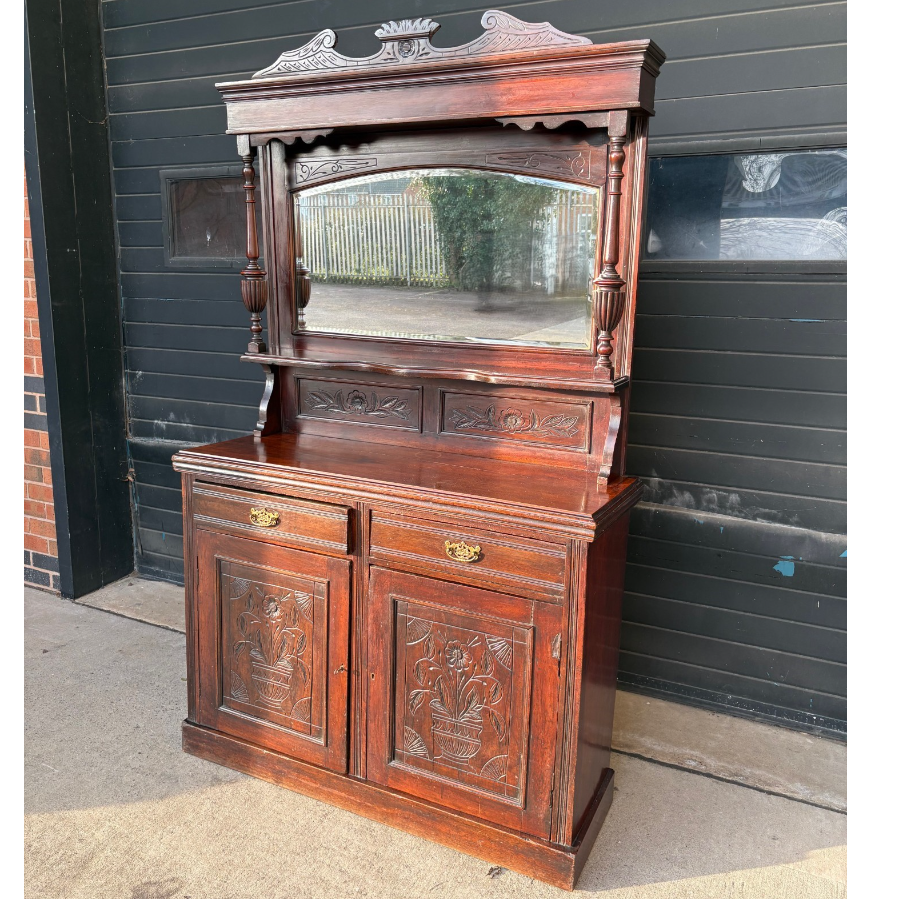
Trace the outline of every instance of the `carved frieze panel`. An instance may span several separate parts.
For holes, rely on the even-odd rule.
[[[384,45],[375,55],[362,58],[347,57],[333,49],[337,42],[337,35],[332,29],[325,29],[301,48],[283,53],[274,64],[256,73],[253,77],[258,78],[338,69],[357,68],[426,61],[439,61],[462,57],[468,58],[510,52],[524,52],[556,47],[591,46],[590,38],[563,33],[548,23],[527,23],[503,11],[489,10],[480,19],[486,33],[466,44],[451,48],[441,48],[431,45],[430,38],[440,27],[436,21],[424,17],[387,22],[374,32]]]
[[[252,717],[267,721],[306,735],[319,742],[325,742],[327,593],[325,586],[318,582],[268,572],[243,564],[221,561],[220,578],[222,629],[221,652],[222,706]]]
[[[394,714],[394,764],[430,774],[523,806],[526,775],[527,739],[531,670],[531,629],[399,600],[396,604],[396,672]]]
[[[297,184],[309,184],[343,174],[357,174],[375,168],[378,162],[377,157],[369,156],[344,156],[340,157],[332,157],[322,160],[313,158],[295,163],[295,175]]]
[[[300,417],[352,422],[411,430],[420,430],[421,414],[421,392],[419,388],[399,388],[394,386],[331,380],[297,378],[298,413]]]
[[[543,174],[591,181],[591,172],[592,150],[556,150],[550,151],[527,150],[519,151],[487,154],[486,164],[513,171],[523,171],[535,174]]]
[[[561,402],[553,400],[535,400],[523,397],[444,392],[441,413],[441,431],[445,433],[519,441],[572,449],[587,452],[589,447],[592,412],[592,402]]]

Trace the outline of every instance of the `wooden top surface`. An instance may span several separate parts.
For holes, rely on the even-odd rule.
[[[592,473],[537,464],[511,462],[415,448],[305,435],[286,432],[263,438],[244,437],[181,451],[172,459],[176,470],[212,475],[252,476],[274,489],[278,484],[352,492],[367,498],[411,502],[430,501],[470,509],[473,514],[506,515],[556,524],[567,529],[592,532],[595,522],[615,516],[638,500],[643,488],[636,478],[616,478],[601,484]]]

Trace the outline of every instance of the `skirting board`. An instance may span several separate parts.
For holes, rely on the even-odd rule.
[[[349,776],[335,773],[185,721],[182,727],[182,747],[188,753],[293,790],[393,827],[442,844],[467,854],[568,890],[573,889],[611,804],[614,771],[606,769],[574,847],[560,846],[466,816]]]

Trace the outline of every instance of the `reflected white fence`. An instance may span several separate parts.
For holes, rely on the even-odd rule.
[[[415,193],[334,193],[300,196],[297,203],[303,246],[304,263],[311,270],[313,281],[352,284],[391,285],[445,288],[452,284],[431,205]],[[565,193],[530,230],[516,259],[515,271],[496,271],[498,286],[521,287],[529,280],[529,289],[539,289],[551,295],[584,292],[593,274],[596,220],[594,202],[577,193]]]

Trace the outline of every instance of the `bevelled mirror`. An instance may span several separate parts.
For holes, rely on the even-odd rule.
[[[463,168],[418,168],[362,176],[296,191],[293,196],[296,256],[296,291],[307,331],[382,337],[587,349],[591,346],[591,294],[595,263],[600,189],[532,176]]]

